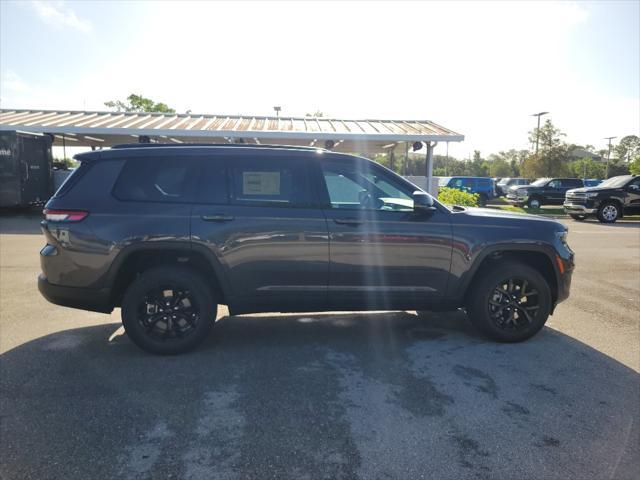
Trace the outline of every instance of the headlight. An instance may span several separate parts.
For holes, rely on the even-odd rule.
[[[590,192],[586,193],[586,198],[593,198],[598,196],[598,192]]]

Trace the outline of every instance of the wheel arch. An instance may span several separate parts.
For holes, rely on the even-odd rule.
[[[618,218],[622,218],[624,215],[624,203],[621,199],[614,196],[610,197],[605,198],[607,199],[602,200],[599,210],[605,205],[609,203],[613,203],[614,204],[618,207],[619,213],[619,214]]]
[[[474,281],[481,277],[484,272],[503,261],[514,261],[523,263],[535,269],[540,272],[548,283],[551,291],[554,306],[559,296],[559,273],[555,262],[553,253],[549,252],[548,249],[541,245],[530,246],[497,246],[484,252],[482,256],[478,257],[465,277],[462,282],[462,303],[466,304],[473,290]]]
[[[107,283],[111,291],[111,299],[114,306],[120,306],[124,293],[133,280],[141,273],[153,267],[164,265],[176,265],[185,266],[200,273],[210,286],[217,303],[227,304],[231,295],[230,288],[223,267],[215,256],[207,248],[194,246],[186,242],[159,242],[152,244],[142,244],[128,246],[119,253],[109,271],[107,279]]]

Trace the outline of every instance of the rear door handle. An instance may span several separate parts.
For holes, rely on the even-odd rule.
[[[225,222],[234,220],[234,216],[222,214],[215,214],[209,215],[203,214],[202,216],[201,214],[201,219],[205,221],[218,222]]]
[[[360,225],[364,222],[360,220],[355,218],[334,218],[334,221],[336,224],[349,225],[355,226]]]

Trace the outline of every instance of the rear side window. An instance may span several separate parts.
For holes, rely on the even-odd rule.
[[[71,172],[60,186],[53,196],[53,198],[57,198],[61,197],[71,190],[73,186],[77,184],[81,177],[87,172],[90,167],[90,163],[82,162],[79,167],[76,168]]]
[[[263,158],[265,159],[243,159],[235,160],[229,165],[232,186],[231,195],[231,203],[241,205],[277,206],[282,207],[301,207],[310,206],[312,202],[311,193],[308,182],[306,165],[304,161],[292,159]]]
[[[194,166],[194,160],[190,158],[165,157],[155,158],[136,158],[128,160],[116,182],[113,192],[114,196],[120,200],[150,202],[182,203],[191,201],[193,188],[189,188],[192,182]]]

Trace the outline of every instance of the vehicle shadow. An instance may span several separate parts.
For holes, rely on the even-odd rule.
[[[638,478],[638,373],[582,343],[547,327],[531,341],[515,345],[489,343],[470,327],[463,312],[417,315],[407,312],[384,312],[222,317],[205,343],[194,353],[171,357],[152,356],[134,347],[116,323],[57,332],[19,346],[1,355],[3,478],[287,478],[567,478]]]

